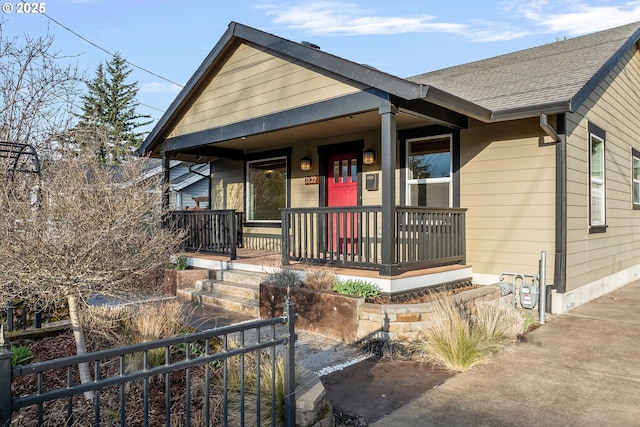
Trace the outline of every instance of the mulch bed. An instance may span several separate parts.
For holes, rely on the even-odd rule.
[[[35,361],[41,361],[76,355],[75,342],[71,330],[57,335],[41,339],[30,345]],[[153,377],[149,382],[148,402],[149,406],[149,425],[165,425],[165,376]],[[186,411],[186,377],[184,372],[170,373],[171,413],[172,425],[181,425]],[[126,425],[141,425],[143,418],[143,381],[126,384]],[[103,426],[119,425],[120,387],[114,386],[100,391],[101,422]],[[93,425],[93,404],[80,395],[74,397],[74,425]],[[192,385],[192,419],[202,419],[202,414],[195,409],[203,407],[202,396],[195,391],[199,388],[198,382],[204,375],[204,367],[195,367],[191,369]],[[44,405],[49,422],[45,425],[63,425],[66,417],[66,399],[60,399]],[[43,376],[43,391],[66,387],[67,375],[66,367],[54,370]],[[23,376],[12,380],[12,392],[16,395],[32,394],[36,389],[37,379],[33,376]],[[15,425],[25,426],[36,425],[36,406],[22,409],[13,416]],[[120,363],[116,360],[101,364],[101,373],[103,377],[117,375]],[[74,384],[79,382],[77,367],[72,370]]]

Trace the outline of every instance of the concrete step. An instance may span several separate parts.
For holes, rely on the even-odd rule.
[[[178,289],[177,296],[182,299],[200,304],[216,306],[232,311],[244,313],[255,317],[259,317],[259,300],[255,298],[247,298],[215,292],[200,290],[194,288]]]
[[[251,284],[222,281],[212,280],[201,280],[196,282],[196,289],[208,292],[214,292],[249,299],[259,299],[259,284]]]
[[[227,282],[258,285],[266,280],[269,274],[264,273],[240,270],[223,270],[218,272],[217,273],[216,278],[222,281]]]

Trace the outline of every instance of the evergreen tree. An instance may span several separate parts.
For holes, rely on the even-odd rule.
[[[101,162],[117,164],[128,158],[142,142],[144,135],[136,130],[152,122],[139,120],[144,119],[149,119],[151,116],[138,114],[136,110],[139,105],[136,99],[138,89],[137,82],[127,84],[126,80],[132,71],[120,54],[116,53],[110,62],[98,65],[94,79],[87,83],[88,93],[82,97],[83,101],[83,110],[75,137],[77,146],[82,150],[93,149]]]

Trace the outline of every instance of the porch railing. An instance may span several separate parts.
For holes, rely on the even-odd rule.
[[[359,206],[355,207],[295,208],[282,209],[282,263],[286,265],[291,261],[301,261],[325,263],[348,267],[378,269],[382,271],[400,271],[465,262],[465,209],[445,208],[423,208],[403,206],[396,207],[393,222],[396,237],[394,243],[393,258],[384,265],[382,257],[382,245],[390,242],[383,242],[382,229],[382,206]]]
[[[24,411],[21,417],[39,425],[167,425],[276,425],[295,426],[295,306],[286,302],[283,316],[198,332],[141,344],[50,360],[12,368],[10,352],[0,330],[0,426],[7,426]],[[78,381],[77,366],[86,362],[92,369],[93,381],[83,384]],[[12,383],[20,380],[20,384],[30,384],[30,388],[17,394],[12,393]],[[85,392],[94,392],[92,403],[78,397]],[[283,370],[277,362],[279,346],[283,346]],[[130,364],[139,357],[141,366]],[[287,325],[282,330],[276,325]]]
[[[186,251],[196,251],[229,255],[231,259],[236,259],[236,250],[242,243],[242,213],[234,210],[195,210],[191,211],[171,211],[171,223],[176,227],[187,231],[183,247]]]

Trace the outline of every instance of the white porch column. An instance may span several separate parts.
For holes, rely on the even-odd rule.
[[[396,142],[397,138],[396,121],[397,108],[392,104],[388,104],[379,108],[379,113],[381,117],[381,170],[382,178],[381,182],[382,186],[382,246],[381,250],[382,262],[379,272],[380,275],[389,276],[397,274],[397,268],[395,256],[396,239],[395,228],[395,218],[396,192],[395,188],[396,182],[395,176],[396,158]]]

